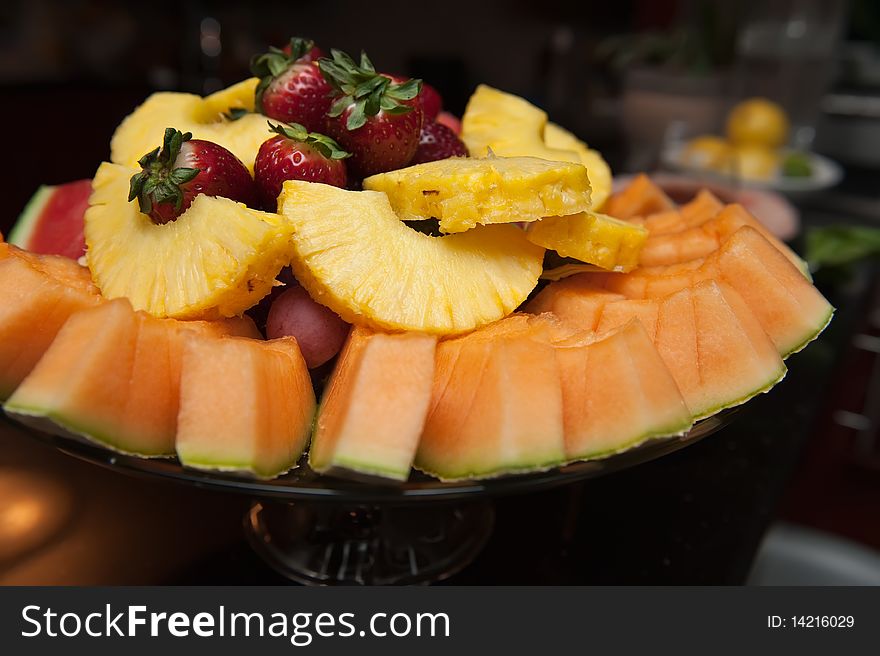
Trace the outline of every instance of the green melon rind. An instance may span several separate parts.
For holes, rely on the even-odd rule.
[[[788,371],[787,367],[783,364],[781,368],[774,373],[767,383],[742,397],[736,400],[730,401],[724,401],[710,409],[702,411],[692,417],[695,422],[712,416],[724,410],[738,406],[747,402],[760,394],[769,392],[773,387],[784,379]]]
[[[511,468],[505,468],[484,473],[476,472],[449,474],[442,474],[435,469],[431,469],[426,465],[417,463],[414,468],[446,482],[454,482],[469,479],[489,479],[511,474],[538,473],[562,466],[579,462],[602,459],[628,451],[650,441],[681,436],[685,434],[693,427],[694,421],[690,419],[673,426],[651,430],[634,438],[627,440],[618,447],[571,456],[538,465],[518,465]]]
[[[555,449],[552,455],[538,458],[536,463],[506,465],[502,467],[483,470],[469,469],[460,473],[442,473],[428,463],[416,461],[412,467],[445,482],[452,482],[464,480],[490,479],[512,474],[523,474],[543,472],[565,464],[568,460]],[[557,443],[561,438],[557,439],[553,438]]]
[[[3,406],[5,413],[20,423],[40,431],[68,438],[103,447],[124,455],[151,458],[173,457],[174,452],[151,452],[143,450],[135,451],[120,444],[118,439],[109,437],[103,428],[90,427],[83,422],[72,419],[58,413],[46,411],[42,409],[8,403]]]
[[[49,198],[55,190],[57,186],[49,185],[41,185],[30,199],[16,221],[8,237],[8,243],[27,250],[34,231],[37,226],[38,220]]]
[[[823,318],[818,328],[807,336],[804,340],[780,356],[784,359],[786,359],[792,355],[799,352],[805,348],[816,339],[830,324],[833,319],[836,309],[831,306],[829,311]]]
[[[382,482],[380,480],[407,481],[412,467],[404,469],[389,467],[377,462],[360,460],[347,456],[338,456],[323,464],[317,465],[309,458],[309,464],[316,472],[329,475],[351,478],[363,478],[373,482]]]
[[[186,467],[206,471],[214,471],[244,475],[263,480],[269,480],[282,475],[296,468],[302,454],[300,453],[291,461],[285,460],[277,465],[270,467],[259,466],[238,460],[217,458],[213,456],[202,457],[192,453],[181,453],[178,449],[177,456],[179,461]]]

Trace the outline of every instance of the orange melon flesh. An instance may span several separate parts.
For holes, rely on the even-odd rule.
[[[429,407],[433,379],[436,337],[419,333],[386,334],[355,326],[352,330],[324,394],[319,410],[308,460],[312,468],[320,473],[353,474],[401,480],[408,478]]]
[[[272,478],[294,467],[307,446],[316,405],[308,370],[294,338],[282,338],[267,342],[237,337],[189,338],[184,345],[176,446],[178,458],[186,466],[201,469],[239,472],[262,478]]]
[[[722,210],[724,205],[716,196],[706,189],[701,189],[693,199],[676,210],[668,210],[642,217],[633,217],[630,221],[644,226],[651,235],[659,235],[677,232],[702,223],[712,218]]]
[[[481,338],[477,331],[464,337],[442,341],[438,344],[431,404],[414,464],[419,469],[445,480],[491,477],[507,473],[547,469],[566,460],[563,426],[562,395],[559,370],[552,345],[524,334],[497,335],[492,339]]]
[[[58,256],[37,256],[4,244],[3,255],[0,259],[0,400],[6,400],[31,371],[48,348],[67,319],[76,311],[95,306],[103,301],[91,283],[87,269],[66,258]]]
[[[570,295],[564,296],[554,293],[551,286],[542,291],[540,306],[552,305],[558,318],[583,325],[582,311],[586,307],[589,320],[599,334],[616,329],[634,318],[640,319],[676,381],[694,418],[702,418],[725,408],[737,405],[768,389],[784,376],[786,370],[775,345],[745,302],[733,288],[723,281],[706,280],[665,297],[638,300],[626,299],[581,279],[568,284]],[[576,303],[568,301],[576,295],[581,296]]]
[[[692,426],[691,414],[674,379],[660,356],[641,322],[632,319],[623,326],[600,339],[578,344],[578,340],[567,340],[556,344],[556,356],[560,371],[563,397],[563,414],[566,457],[572,460],[592,458],[622,451],[652,438],[681,434]]]
[[[750,226],[761,234],[801,271],[806,275],[808,271],[806,264],[787,246],[773,235],[741,205],[733,204],[727,206],[716,215],[700,224],[676,232],[654,235],[650,235],[640,255],[640,266],[647,267],[672,265],[704,257],[719,249],[723,243],[738,230],[744,226]]]
[[[208,335],[250,330],[248,322],[183,322],[155,318],[133,310],[126,299],[119,299],[73,314],[63,326],[47,351],[4,406],[8,414],[48,432],[87,439],[124,453],[151,456],[173,455],[178,408],[182,342],[186,335]]]
[[[625,220],[635,217],[648,215],[675,209],[675,205],[667,195],[644,174],[640,174],[623,190],[610,196],[603,207],[604,213],[616,218]]]
[[[644,268],[625,274],[589,274],[596,285],[629,298],[653,298],[662,297],[705,280],[723,280],[737,290],[784,358],[801,349],[821,333],[831,319],[834,309],[821,294],[783,254],[752,227],[744,225],[725,241],[720,249],[707,257],[679,265]]]

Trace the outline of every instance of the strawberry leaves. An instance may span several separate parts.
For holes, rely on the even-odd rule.
[[[348,158],[352,155],[340,147],[335,140],[325,135],[314,132],[310,132],[303,126],[297,123],[281,124],[274,125],[268,121],[270,131],[283,136],[294,141],[306,143],[314,147],[320,154],[329,159],[336,160]]]
[[[346,119],[346,128],[350,131],[356,130],[364,125],[370,117],[376,116],[380,111],[393,115],[406,113],[412,111],[412,107],[404,103],[418,96],[421,86],[421,80],[414,79],[399,83],[384,75],[378,73],[366,53],[362,53],[359,64],[343,51],[332,49],[330,58],[322,58],[317,61],[321,72],[338,96],[329,109],[328,117],[337,118],[350,107],[352,107]]]
[[[154,204],[173,203],[176,211],[181,209],[183,201],[183,194],[180,186],[192,180],[200,173],[200,169],[184,167],[172,168],[180,152],[183,143],[192,139],[191,132],[182,133],[174,128],[166,128],[161,149],[157,148],[143,156],[138,162],[143,170],[131,177],[128,201],[130,202],[137,198],[141,213],[150,214]]]

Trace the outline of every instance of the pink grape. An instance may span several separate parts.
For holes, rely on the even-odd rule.
[[[314,301],[303,287],[298,285],[284,291],[272,301],[266,324],[266,335],[270,339],[286,336],[295,337],[308,367],[312,369],[321,365],[333,358],[340,350],[349,332],[349,324],[344,321],[330,309]]]

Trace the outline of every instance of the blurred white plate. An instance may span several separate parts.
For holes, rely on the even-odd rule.
[[[718,171],[698,168],[685,164],[683,156],[686,143],[675,143],[666,147],[660,155],[663,165],[676,170],[697,173],[701,176],[724,183],[763,189],[768,189],[785,193],[792,193],[816,191],[832,187],[841,181],[844,171],[839,164],[828,158],[815,153],[805,153],[809,157],[812,175],[807,177],[784,176],[780,174],[766,180],[752,180]],[[783,157],[788,153],[783,150]]]

